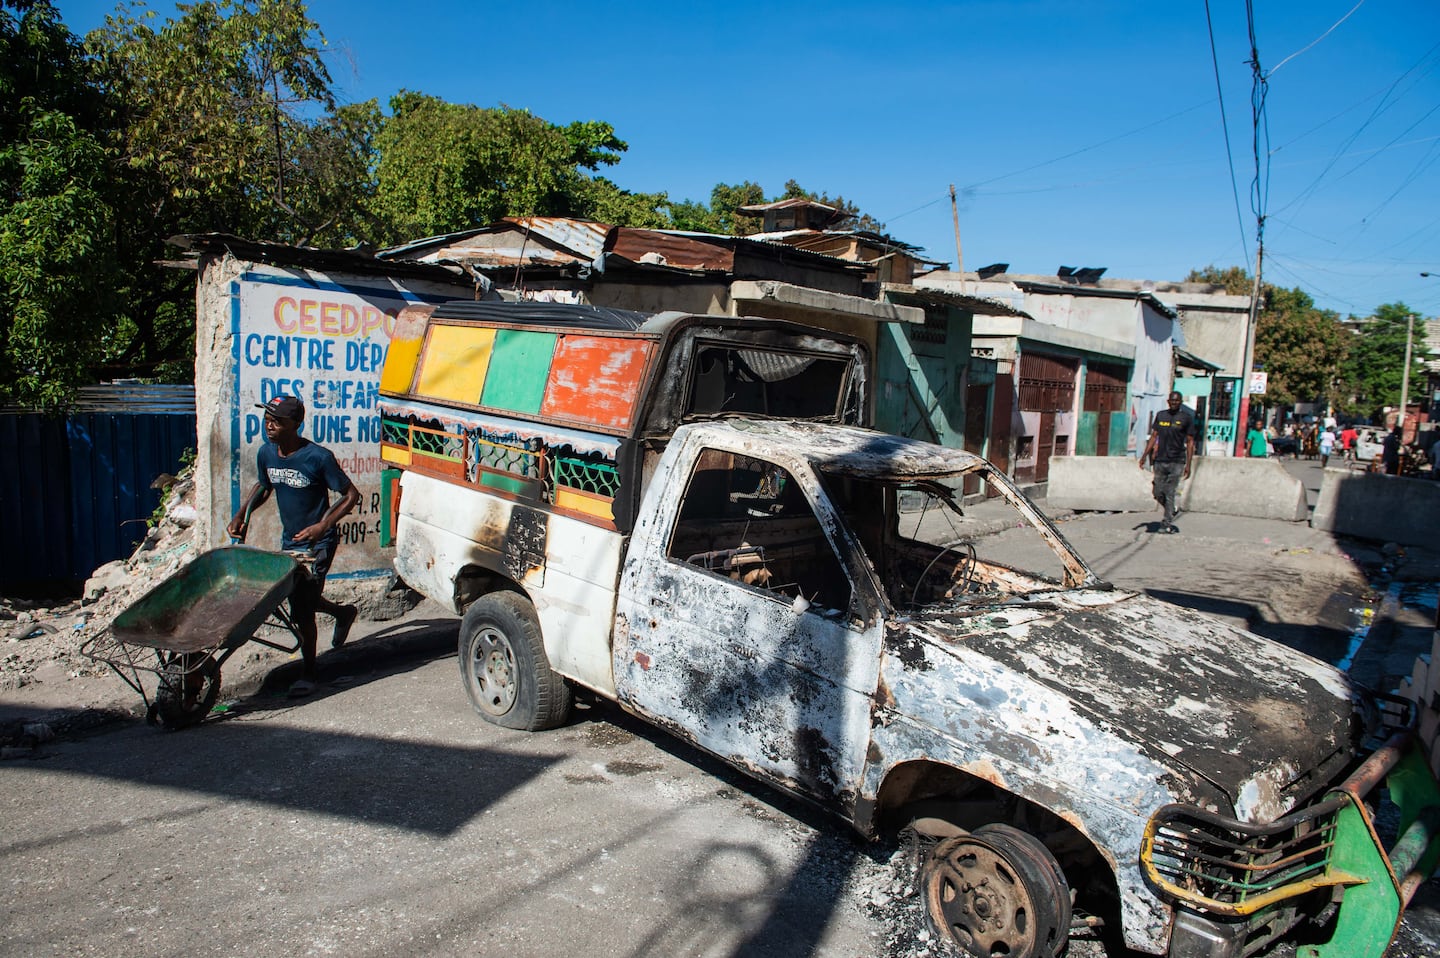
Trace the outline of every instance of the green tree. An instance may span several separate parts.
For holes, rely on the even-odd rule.
[[[0,402],[47,408],[63,405],[76,385],[87,381],[91,366],[103,355],[107,318],[114,306],[116,265],[113,246],[115,183],[104,142],[109,105],[79,42],[61,23],[52,3],[38,2],[0,2]]]
[[[1267,390],[1264,400],[1267,404],[1284,405],[1316,401],[1340,404],[1344,392],[1340,383],[1340,368],[1351,339],[1335,312],[1318,309],[1311,296],[1299,289],[1285,289],[1262,283],[1260,310],[1257,319],[1254,348],[1254,366],[1267,372]],[[1185,281],[1223,286],[1227,294],[1248,296],[1253,290],[1253,277],[1241,266],[1221,268],[1211,265],[1188,273]]]
[[[122,185],[115,240],[119,302],[101,372],[185,381],[193,377],[193,276],[155,265],[170,258],[165,240],[176,233],[217,231],[298,244],[350,245],[365,234],[372,110],[336,110],[323,58],[324,40],[301,0],[207,0],[178,6],[178,18],[159,22],[152,12],[123,9],[86,38],[117,112],[111,146]]]
[[[577,216],[635,225],[662,226],[664,194],[630,194],[606,179],[585,172],[616,163],[627,146],[608,123],[587,120],[560,127],[524,110],[456,104],[416,92],[403,91],[390,100],[391,115],[383,121],[375,138],[375,212],[386,227],[385,242],[479,227],[507,216],[530,215]]]
[[[1184,282],[1203,283],[1222,286],[1227,294],[1249,296],[1253,288],[1253,278],[1243,267],[1233,266],[1222,269],[1212,264],[1203,269],[1190,271]]]
[[[1355,329],[1346,361],[1342,364],[1342,374],[1349,401],[1355,411],[1372,418],[1379,416],[1385,407],[1400,406],[1408,321],[1414,319],[1418,342],[1423,343],[1425,326],[1422,317],[1401,302],[1380,305],[1370,317],[1355,322]],[[1425,375],[1422,350],[1412,349],[1410,376],[1412,402],[1422,394]]]
[[[1264,304],[1257,321],[1255,352],[1255,365],[1268,373],[1266,403],[1284,405],[1316,401],[1335,403],[1342,397],[1339,386],[1340,368],[1350,341],[1335,312],[1318,309],[1309,295],[1298,289],[1282,289],[1266,284],[1264,288]]]

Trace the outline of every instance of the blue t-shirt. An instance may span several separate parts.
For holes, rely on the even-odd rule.
[[[257,454],[258,482],[274,493],[282,524],[282,549],[309,548],[312,544],[295,542],[294,535],[322,519],[330,507],[329,491],[342,492],[349,486],[349,481],[330,450],[307,440],[301,447],[283,458],[274,444],[266,441]],[[339,533],[333,528],[324,539],[333,545]]]

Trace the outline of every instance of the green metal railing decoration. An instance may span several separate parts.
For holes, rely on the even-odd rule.
[[[485,468],[531,479],[544,479],[544,458],[542,454],[526,448],[477,437],[475,443],[477,463]]]
[[[619,491],[619,480],[616,468],[609,464],[590,462],[572,457],[556,457],[553,461],[553,484],[613,499]]]
[[[455,461],[464,461],[465,436],[416,427],[412,427],[410,444],[413,452],[430,455]]]
[[[382,417],[381,422],[381,441],[387,443],[402,446],[409,446],[409,424],[405,422]]]

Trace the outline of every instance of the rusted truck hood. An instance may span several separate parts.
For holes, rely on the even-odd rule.
[[[1318,769],[1327,780],[1355,753],[1353,690],[1345,675],[1320,661],[1200,613],[1135,593],[1097,591],[1053,592],[985,608],[933,613],[910,621],[911,633],[941,651],[978,653],[1067,697],[1099,726],[1147,748],[1161,762],[1206,779],[1230,797],[1236,817],[1264,822],[1287,812],[1297,800],[1324,782],[1313,781]]]

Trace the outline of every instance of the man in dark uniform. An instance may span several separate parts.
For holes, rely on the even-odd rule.
[[[291,695],[305,695],[314,690],[316,680],[317,611],[324,611],[335,619],[332,647],[342,646],[357,615],[356,606],[335,603],[323,597],[323,585],[339,541],[336,525],[360,501],[360,494],[329,450],[302,437],[299,432],[305,413],[303,402],[295,396],[277,396],[262,405],[267,442],[257,453],[258,480],[228,525],[229,534],[243,542],[251,514],[274,493],[282,522],[282,550],[304,552],[312,558],[311,577],[298,586],[290,598],[292,617],[299,632],[305,677],[291,685]],[[331,506],[330,491],[341,497]]]
[[[1147,459],[1153,461],[1152,495],[1164,507],[1164,519],[1159,531],[1170,534],[1179,533],[1173,522],[1177,511],[1177,491],[1180,480],[1189,478],[1194,448],[1195,419],[1191,410],[1184,406],[1181,394],[1177,391],[1171,391],[1167,399],[1167,410],[1156,416],[1148,441],[1139,459],[1139,466],[1144,469]]]

